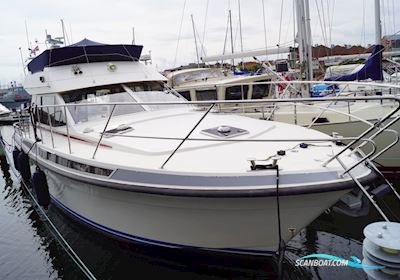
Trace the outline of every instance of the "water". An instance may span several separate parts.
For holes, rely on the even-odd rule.
[[[277,258],[253,257],[242,257],[219,254],[212,254],[161,248],[136,244],[127,244],[104,236],[72,220],[51,204],[47,214],[67,241],[98,279],[276,279],[278,275],[278,262]],[[0,183],[0,279],[85,279],[83,274],[59,244],[44,221],[36,212],[26,192],[10,169],[4,156],[0,156],[0,161],[2,176]],[[366,275],[362,270],[349,267],[297,267],[294,262],[300,257],[314,253],[322,253],[334,255],[348,259],[351,255],[362,259],[363,228],[370,222],[381,220],[376,211],[370,207],[368,216],[355,218],[334,212],[324,213],[292,239],[288,244],[283,263],[283,279],[366,279]],[[400,216],[400,205],[393,196],[387,195],[383,202],[390,207],[394,215]]]

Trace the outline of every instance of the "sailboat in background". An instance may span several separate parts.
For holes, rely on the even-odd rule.
[[[353,136],[363,130],[371,124],[378,121],[393,109],[394,103],[390,102],[381,103],[377,102],[342,102],[338,101],[315,105],[309,103],[302,107],[297,105],[281,105],[252,108],[243,108],[243,114],[252,117],[296,124],[314,128],[325,133],[346,136]],[[383,48],[381,44],[379,1],[376,1],[376,11],[377,45],[367,62],[354,73],[347,75],[326,79],[338,81],[337,83],[331,82],[326,84],[325,96],[330,91],[338,95],[381,95],[386,93],[395,94],[400,90],[395,85],[383,86],[382,57]],[[296,9],[298,32],[299,64],[302,65],[300,76],[312,81],[313,77],[311,31],[310,27],[309,6],[309,0],[296,1]],[[274,72],[269,65],[263,64],[266,70],[274,74],[269,77],[270,81],[230,85],[238,88],[249,87],[266,87],[270,93],[283,85],[284,89],[282,93],[269,94],[264,97],[284,98],[302,95],[309,96],[313,89],[319,88],[310,86],[319,83],[318,81],[302,84],[285,80],[281,74]],[[396,170],[400,169],[400,145],[396,144],[387,152],[379,156],[376,160],[383,169]],[[244,52],[220,56],[220,59],[226,59],[243,57],[257,54],[254,52]],[[391,138],[383,135],[376,139],[378,148],[385,147],[390,144]],[[392,128],[395,134],[400,130],[400,124],[396,123]],[[218,59],[218,56],[202,58],[204,62]],[[201,84],[191,84],[191,90],[199,90]],[[226,95],[215,95],[221,98],[226,98]],[[325,89],[318,89],[320,93]],[[342,81],[355,81],[345,83]]]

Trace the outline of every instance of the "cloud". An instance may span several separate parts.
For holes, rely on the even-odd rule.
[[[44,51],[45,30],[54,37],[61,36],[60,18],[64,19],[70,41],[78,41],[86,37],[93,40],[106,43],[131,43],[133,26],[135,30],[136,42],[144,45],[144,52],[152,51],[153,61],[159,70],[172,67],[176,58],[176,66],[196,61],[192,26],[190,15],[193,14],[197,32],[204,41],[208,55],[222,54],[226,33],[228,17],[228,6],[232,11],[233,30],[236,50],[240,50],[240,40],[238,26],[238,0],[210,0],[206,19],[206,1],[194,0],[186,0],[186,4],[178,52],[176,50],[179,29],[185,0],[119,0],[115,1],[105,0],[71,0],[65,1],[43,0],[32,1],[24,0],[15,0],[2,6],[2,16],[0,20],[0,40],[1,44],[0,61],[0,83],[20,79],[22,71],[18,47],[22,47],[25,57],[27,53],[27,42],[25,30],[25,20],[27,21],[30,40],[33,44],[35,39],[39,39],[39,48]],[[313,43],[327,43],[332,36],[332,43],[348,44],[373,43],[374,37],[373,9],[372,0],[358,0],[314,1],[310,0],[310,8]],[[290,43],[294,40],[293,23],[293,0],[284,1],[281,18],[281,0],[264,0],[266,16],[267,44],[273,46],[279,43]],[[265,46],[262,0],[241,0],[243,44],[245,49],[259,49]],[[390,14],[398,15],[400,3],[394,2],[395,13],[388,12],[391,7],[385,7],[383,22],[387,33],[393,33],[398,25]],[[226,50],[230,49],[230,38],[228,37]],[[333,19],[331,29],[328,19]]]

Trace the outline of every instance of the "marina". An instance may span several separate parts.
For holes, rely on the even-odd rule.
[[[200,36],[197,16],[199,5],[183,0],[181,16],[176,15],[173,21],[180,22],[174,59],[171,50],[160,58],[160,45],[172,34],[147,39],[155,50],[156,56],[143,39],[137,40],[136,26],[131,28],[133,38],[128,41],[110,33],[93,36],[94,25],[73,35],[71,24],[60,18],[62,37],[45,28],[45,40],[31,38],[31,30],[25,18],[25,34],[29,56],[19,47],[21,70],[8,72],[5,62],[2,75],[12,81],[0,87],[0,161],[3,189],[0,196],[0,250],[7,253],[1,255],[0,272],[1,279],[90,279],[161,278],[188,279],[397,279],[400,275],[400,87],[398,83],[399,53],[395,17],[396,4],[380,0],[362,0],[362,45],[332,45],[333,17],[344,3],[305,0],[293,1],[276,1],[276,7],[262,0],[257,4],[262,25],[255,26],[257,41],[243,31],[251,31],[249,22],[244,29],[242,18],[249,19],[249,7],[255,8],[254,3],[228,1],[223,50],[218,56],[215,37],[206,45],[208,12],[215,15],[220,5],[207,0],[203,30]],[[185,58],[187,41],[193,41],[195,53]],[[279,19],[274,31],[268,31],[267,22]],[[249,43],[263,45],[263,49],[246,49]],[[272,47],[266,42],[276,35],[277,45]],[[187,23],[193,33],[191,40],[185,32]],[[336,31],[352,42],[346,30]],[[365,20],[373,12],[374,25]],[[310,23],[319,23],[321,34]],[[283,43],[291,32],[294,40]],[[150,6],[142,3],[143,11]]]

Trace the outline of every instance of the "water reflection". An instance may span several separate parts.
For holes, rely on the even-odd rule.
[[[4,181],[0,182],[4,186],[1,199],[0,210],[8,215],[4,216],[0,216],[0,227],[8,231],[2,231],[2,237],[9,237],[10,242],[9,246],[5,246],[0,241],[0,251],[7,251],[7,255],[8,263],[18,267],[13,269],[7,267],[3,261],[0,265],[0,275],[4,275],[0,279],[65,279],[64,268],[70,266],[68,270],[75,274],[80,275],[80,273],[73,265],[68,257],[50,233],[47,227],[32,205],[29,195],[25,192],[23,187],[18,179],[10,171],[10,166],[4,153],[4,149],[0,149],[0,165]],[[73,279],[85,279],[77,277]]]

